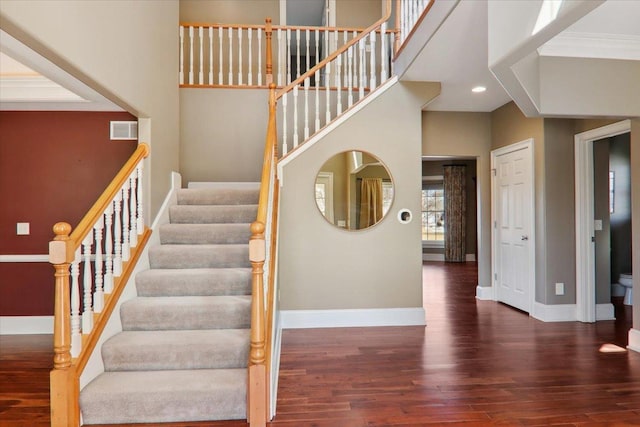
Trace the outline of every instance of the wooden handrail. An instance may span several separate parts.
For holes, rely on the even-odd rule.
[[[400,30],[396,34],[396,41],[394,58],[397,58],[407,44],[408,40],[410,40],[413,35],[418,27],[422,22],[425,18],[428,13],[435,2],[435,0],[430,0],[429,3],[416,21],[414,25],[409,33],[402,42],[400,45]],[[397,26],[398,27],[400,20],[400,9],[398,8],[396,19],[398,23]],[[397,3],[400,4],[400,2]]]
[[[387,7],[386,8],[386,14],[379,20],[365,29],[356,37],[351,40],[329,55],[323,60],[310,69],[288,85],[278,91],[276,95],[276,100],[281,98],[284,94],[289,92],[295,87],[300,85],[308,78],[314,75],[316,71],[321,69],[334,59],[348,50],[348,49],[356,44],[374,30],[388,20],[391,14],[391,0],[386,0]]]
[[[149,156],[149,147],[146,143],[141,143],[115,177],[73,231],[70,236],[74,251],[78,247],[99,218],[103,213],[136,167],[140,160]]]

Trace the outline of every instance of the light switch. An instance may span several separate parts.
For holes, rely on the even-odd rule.
[[[23,223],[17,223],[17,235],[29,235],[30,233],[30,223],[26,222],[21,222]]]
[[[602,220],[596,219],[594,222],[594,227],[595,231],[602,231],[603,227]]]

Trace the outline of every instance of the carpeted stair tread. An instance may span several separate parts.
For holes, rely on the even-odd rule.
[[[174,205],[169,208],[170,221],[174,224],[183,224],[187,223],[200,224],[225,223],[250,223],[256,220],[257,214],[257,204],[249,204],[247,205]]]
[[[138,296],[185,296],[244,295],[251,294],[251,268],[198,268],[196,269],[150,269],[137,274],[135,278]]]
[[[233,224],[165,224],[160,227],[160,238],[161,244],[247,244],[251,235],[250,224],[246,223],[235,223]]]
[[[243,188],[239,189],[230,189],[181,189],[177,191],[177,203],[180,205],[234,205],[257,204],[259,197],[259,189],[247,189]]]
[[[120,310],[121,321],[123,330],[168,330],[223,329],[227,328],[240,329],[250,327],[250,316],[251,296],[237,296],[190,296],[168,297],[138,297],[125,302],[121,305]]]
[[[220,330],[188,330],[166,331],[126,331],[115,335],[106,341],[102,348],[102,357],[106,371],[159,370],[246,368],[249,355],[249,329],[222,329]]]
[[[196,370],[109,372],[99,376],[84,388],[81,394],[80,402],[84,424],[104,424],[149,423],[241,419],[246,418],[246,407],[247,369],[220,369],[216,370],[200,369]]]
[[[149,249],[149,256],[150,266],[152,269],[159,268],[174,269],[183,268],[215,268],[238,267],[250,267],[249,256],[249,249],[248,244],[203,245],[205,244],[189,245],[180,245],[166,244],[158,246],[154,246]]]

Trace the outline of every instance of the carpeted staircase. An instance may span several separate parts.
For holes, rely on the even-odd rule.
[[[249,225],[256,218],[258,189],[250,188],[181,189],[177,194],[177,205],[170,206],[170,223],[160,227],[160,245],[149,248],[150,269],[135,276],[138,297],[123,303],[120,310],[123,331],[105,342],[102,349],[105,371],[81,391],[80,404],[84,424],[148,423],[186,421],[241,419],[246,417],[247,367],[249,348],[251,273],[248,253]]]

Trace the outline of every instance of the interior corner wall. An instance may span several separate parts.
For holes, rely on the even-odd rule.
[[[478,242],[477,240],[478,280],[478,286],[491,286],[491,193],[490,162],[491,138],[491,118],[490,113],[446,112],[424,111],[422,115],[422,156],[471,157],[476,157],[477,192]]]
[[[636,290],[640,289],[640,234],[637,230],[640,225],[640,118],[631,119],[630,152],[631,184],[632,193],[631,197],[632,207],[632,226],[635,225],[637,231],[632,234],[632,246],[634,249],[632,255],[633,286]],[[640,331],[640,292],[633,292],[633,328]]]
[[[3,1],[0,10],[0,27],[17,39],[137,117],[150,119],[151,129],[149,143],[151,150],[149,166],[150,207],[143,210],[150,219],[155,216],[170,187],[170,172],[178,170],[179,123],[178,73],[178,36],[179,0],[120,1],[98,0],[93,1],[35,0],[29,2],[15,1]]]
[[[546,292],[543,284],[546,279],[546,254],[544,250],[546,238],[545,209],[545,197],[544,188],[545,184],[544,123],[542,118],[526,118],[513,101],[491,112],[491,150],[501,148],[533,137],[534,143],[534,164],[535,236],[536,245],[535,252],[536,264],[535,268],[536,278],[535,300],[546,304]]]
[[[281,293],[280,300],[282,310],[307,310],[422,307],[421,241],[419,216],[421,179],[420,125],[421,107],[427,99],[416,97],[408,84],[397,83],[332,131],[326,136],[283,167],[281,180],[279,284]],[[350,150],[363,150],[376,156],[385,164],[394,181],[394,201],[385,218],[369,229],[357,231],[347,231],[329,224],[317,209],[314,193],[315,178],[322,165],[335,154]],[[407,208],[413,213],[413,220],[408,224],[401,224],[397,219],[398,211]],[[422,84],[430,93],[428,100],[439,94],[439,84]]]
[[[180,0],[180,22],[203,22],[232,24],[263,25],[266,18],[271,17],[273,25],[279,25],[280,13],[279,0]]]

